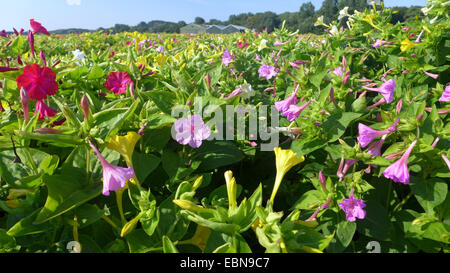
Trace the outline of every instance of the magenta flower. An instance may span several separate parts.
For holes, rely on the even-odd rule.
[[[107,80],[104,85],[107,89],[113,92],[117,95],[118,94],[126,93],[127,91],[127,86],[130,85],[130,86],[134,85],[134,84],[127,72],[112,72],[108,74]]]
[[[339,205],[346,214],[346,219],[351,222],[353,222],[357,219],[355,218],[364,219],[366,215],[366,211],[362,208],[366,207],[366,205],[363,201],[362,199],[355,200],[353,193],[353,187],[350,194],[350,197],[347,199],[343,199],[343,200]]]
[[[0,66],[0,72],[4,72],[15,71],[19,70],[19,68],[14,68],[2,66]]]
[[[100,161],[103,169],[103,195],[108,196],[110,195],[110,191],[116,191],[121,189],[126,186],[126,181],[134,177],[135,175],[134,171],[132,167],[124,168],[113,165],[107,162],[96,147],[89,141],[89,144],[96,154]]]
[[[388,135],[383,135],[381,139],[370,144],[367,150],[367,153],[372,155],[372,157],[380,156],[381,154],[381,150],[385,140],[387,136]]]
[[[50,36],[50,34],[45,27],[44,27],[38,22],[34,21],[34,19],[30,19],[30,24],[33,30],[33,34],[40,33]]]
[[[298,88],[297,88],[290,97],[286,98],[286,99],[281,101],[275,102],[275,106],[278,111],[280,112],[284,112],[288,111],[291,105],[296,105],[298,101],[296,95]]]
[[[48,106],[41,100],[37,100],[36,104],[35,113],[35,114],[39,113],[39,120],[43,120],[45,116],[46,117],[52,117],[56,115],[57,114],[57,110],[53,109]]]
[[[229,64],[232,60],[234,58],[227,49],[225,49],[222,56],[222,60],[225,66],[228,66]]]
[[[423,70],[424,73],[428,76],[436,80],[438,79],[439,75],[440,74],[435,74],[427,72],[428,71]]]
[[[283,112],[282,115],[282,116],[287,117],[288,121],[292,122],[299,117],[299,116],[304,109],[308,106],[309,106],[312,101],[312,99],[302,106],[300,106],[293,104],[289,106],[288,110]]]
[[[198,148],[202,145],[202,141],[206,139],[211,135],[211,129],[207,126],[199,115],[192,115],[189,119],[185,118],[181,118],[177,120],[174,124],[174,128],[176,133],[175,137],[177,142],[183,145],[189,144],[192,148]]]
[[[345,175],[349,169],[351,167],[355,164],[355,160],[347,159],[349,160],[345,160],[345,163],[343,167],[339,169],[337,174],[339,178],[339,182],[342,181],[345,176]]]
[[[232,93],[231,93],[227,95],[224,96],[227,98],[231,98],[239,95],[243,93],[243,90],[240,88],[235,89]]]
[[[370,128],[370,127],[360,123],[358,124],[359,135],[357,139],[363,148],[370,144],[375,138],[394,132],[396,129],[399,119],[397,118],[393,125],[388,128],[388,129],[380,131]]]
[[[384,102],[388,103],[388,104],[392,102],[393,101],[394,93],[394,89],[397,87],[395,81],[392,79],[390,79],[390,80],[383,83],[380,87],[376,88],[362,87],[365,89],[371,91],[377,92],[381,94],[383,96]]]
[[[439,99],[440,102],[449,102],[450,100],[450,84],[448,85],[447,85],[443,93],[442,92],[442,96]]]
[[[6,37],[4,38],[8,37],[6,31],[3,29],[4,30],[0,31],[0,37]]]
[[[32,31],[30,29],[28,32],[28,39],[30,47],[31,53],[34,57],[35,53],[34,40],[34,35]]]
[[[405,184],[409,184],[410,177],[407,162],[408,159],[412,150],[418,141],[416,139],[409,147],[400,159],[392,164],[387,168],[384,170],[383,174],[386,178],[391,179],[395,182],[399,182]]]
[[[270,65],[262,64],[258,71],[259,73],[259,77],[264,77],[268,80],[270,80],[272,77],[277,76],[277,72],[275,67]]]

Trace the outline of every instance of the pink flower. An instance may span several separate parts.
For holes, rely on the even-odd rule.
[[[277,76],[277,72],[278,73],[275,67],[270,65],[262,64],[258,71],[259,73],[259,77],[264,77],[268,80],[270,80],[272,77]]]
[[[80,100],[80,105],[83,111],[83,113],[85,120],[88,120],[89,116],[89,110],[90,106],[89,101],[86,95],[84,94],[82,97],[81,102]]]
[[[381,140],[374,142],[370,144],[367,150],[367,153],[372,155],[372,157],[380,156],[381,154],[381,150],[385,140],[387,136],[388,135],[383,135],[383,136],[381,139]]]
[[[390,79],[390,80],[383,83],[380,87],[376,88],[371,88],[363,86],[364,89],[371,91],[377,92],[381,94],[384,98],[384,102],[388,103],[388,104],[392,102],[394,97],[394,89],[397,87],[395,81],[392,79]]]
[[[58,84],[56,81],[56,75],[50,68],[46,67],[41,67],[35,63],[31,65],[27,65],[24,69],[24,73],[18,76],[16,80],[18,88],[24,88],[28,93],[30,99],[35,100],[41,100],[45,99],[49,95],[55,95],[58,88]]]
[[[273,45],[275,46],[284,45],[288,43],[290,42],[288,41],[287,41],[283,43],[281,41],[277,40],[276,41]]]
[[[286,98],[286,99],[281,101],[275,102],[275,106],[278,111],[280,112],[284,112],[288,111],[291,105],[296,105],[298,101],[296,95],[298,88],[299,87],[297,87],[290,97]]]
[[[423,72],[428,76],[436,80],[438,79],[439,75],[440,74],[436,74],[430,73],[424,70]]]
[[[235,56],[232,56],[228,50],[226,49],[225,49],[222,56],[222,60],[225,66],[228,66],[229,64]]]
[[[127,91],[127,86],[130,85],[130,86],[134,85],[134,84],[127,72],[110,72],[108,76],[105,85],[105,87],[109,90],[113,92],[117,95],[118,94],[126,93]]]
[[[380,39],[377,39],[375,43],[370,45],[375,48],[379,48],[386,42]]]
[[[235,89],[232,93],[231,93],[225,96],[225,98],[231,98],[239,95],[243,93],[243,90],[240,88]]]
[[[174,124],[174,128],[176,135],[175,137],[177,142],[183,145],[189,144],[192,148],[198,148],[202,145],[202,141],[206,139],[211,135],[211,129],[207,126],[199,115],[192,115],[189,119],[185,118],[181,118],[177,120]]]
[[[331,72],[336,75],[337,75],[342,77],[344,72],[344,69],[341,67],[337,67],[336,69]]]
[[[447,85],[443,93],[442,92],[442,96],[439,99],[440,102],[449,102],[450,100],[450,84],[448,85]]]
[[[363,148],[370,144],[375,138],[394,132],[399,121],[398,117],[393,124],[393,125],[387,129],[381,131],[375,130],[361,123],[358,124],[359,135],[357,139],[361,146]]]
[[[24,115],[24,119],[26,123],[27,122],[29,121],[29,98],[28,94],[23,87],[22,89],[21,87],[20,91],[20,95],[22,103],[22,107]]]
[[[34,57],[35,53],[34,40],[34,35],[32,31],[30,29],[28,32],[28,39],[30,47],[31,53]]]
[[[283,112],[282,115],[282,116],[287,117],[288,121],[292,122],[299,117],[299,116],[304,109],[308,106],[309,106],[312,101],[312,99],[302,106],[300,106],[293,104],[289,106],[288,110]]]
[[[134,171],[132,167],[124,168],[113,165],[107,162],[96,147],[89,141],[89,144],[96,154],[100,161],[103,169],[103,195],[108,196],[110,195],[110,191],[116,191],[121,189],[126,186],[126,181],[134,177],[135,175]]]
[[[386,178],[391,179],[395,182],[399,182],[405,184],[409,184],[410,177],[407,162],[408,159],[412,150],[418,141],[416,139],[409,147],[400,159],[389,166],[383,173],[383,174]]]
[[[55,110],[46,105],[42,100],[38,100],[36,103],[35,114],[39,113],[39,120],[43,120],[45,116],[46,117],[52,117],[56,115],[57,114],[57,110]]]
[[[3,29],[4,30],[0,31],[0,37],[5,37],[6,39],[7,35],[7,34],[5,30]]]
[[[446,156],[446,155],[442,153],[441,156],[443,160],[444,160],[446,164],[450,171],[450,161]]]
[[[364,219],[366,215],[366,211],[362,208],[366,207],[366,205],[363,201],[362,199],[355,200],[353,193],[353,189],[352,188],[349,199],[344,199],[339,205],[346,214],[346,219],[351,222],[353,222],[357,219],[355,218]]]
[[[42,26],[39,22],[34,21],[34,19],[30,19],[30,24],[33,30],[33,34],[40,33],[47,35],[51,35],[50,34],[47,30],[47,29]]]

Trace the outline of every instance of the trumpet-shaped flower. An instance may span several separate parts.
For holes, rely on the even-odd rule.
[[[383,174],[386,178],[391,179],[395,182],[399,182],[405,184],[409,184],[410,177],[407,162],[408,159],[412,150],[418,141],[416,139],[409,147],[400,159],[389,166],[383,173]]]
[[[31,65],[27,65],[24,69],[24,73],[18,76],[16,80],[18,88],[24,88],[28,93],[30,99],[35,100],[42,100],[48,97],[46,95],[55,95],[58,88],[58,84],[56,81],[56,75],[50,68],[46,67],[41,67],[35,63]]]
[[[110,72],[105,83],[105,87],[109,90],[113,92],[117,95],[118,94],[126,93],[127,91],[127,86],[130,85],[134,85],[134,84],[127,72]]]
[[[274,46],[278,46],[287,44],[288,43],[290,42],[288,41],[284,42],[284,43],[279,40],[275,40],[277,41],[274,43]]]
[[[0,66],[0,72],[4,72],[15,71],[19,70],[19,68],[14,68],[2,66]]]
[[[192,148],[198,148],[202,145],[202,141],[206,139],[211,135],[211,129],[207,126],[199,115],[192,115],[189,119],[185,118],[181,118],[177,120],[174,124],[174,129],[176,134],[175,137],[177,142],[183,145],[189,144]]]
[[[268,80],[270,80],[272,77],[277,76],[277,70],[274,66],[263,64],[262,64],[258,71],[259,75],[259,77],[264,77]]]
[[[274,149],[276,160],[276,166],[277,172],[274,186],[272,194],[270,200],[273,203],[275,197],[279,187],[285,174],[293,167],[299,164],[305,160],[304,156],[298,157],[296,153],[289,149],[288,150],[284,150],[279,147]]]
[[[450,100],[450,85],[447,85],[443,93],[442,94],[442,95],[439,99],[440,102],[449,102]]]
[[[276,102],[275,101],[275,106],[278,111],[280,112],[284,112],[288,111],[291,105],[296,105],[298,101],[297,98],[296,94],[298,89],[298,86],[297,89],[293,92],[291,96],[290,96],[284,100]]]
[[[258,47],[258,51],[260,51],[264,49],[265,48],[267,48],[267,42],[269,42],[265,39],[262,39]]]
[[[225,49],[222,56],[222,60],[225,66],[228,66],[231,62],[234,57],[234,56],[231,55],[229,51]]]
[[[366,211],[362,208],[366,207],[366,205],[363,201],[362,199],[355,200],[353,193],[353,189],[352,188],[349,199],[344,199],[339,205],[346,214],[346,219],[351,222],[353,222],[357,219],[355,218],[364,219],[366,215]]]
[[[420,45],[414,43],[408,39],[404,39],[401,43],[401,47],[400,48],[402,52],[404,52],[410,49],[416,47],[414,46]]]
[[[357,139],[363,148],[370,144],[375,138],[394,132],[400,119],[396,119],[392,126],[385,130],[380,131],[372,129],[372,128],[361,123],[358,124],[359,135]]]
[[[134,171],[132,167],[124,168],[117,166],[113,165],[106,161],[97,148],[89,141],[89,144],[96,154],[100,161],[103,169],[103,195],[108,196],[110,195],[110,191],[116,191],[121,189],[126,186],[126,181],[134,177],[135,175]]]
[[[340,20],[345,17],[350,16],[348,12],[349,7],[347,6],[345,7],[341,10],[339,12],[338,20]]]
[[[80,62],[81,61],[82,61],[86,58],[84,53],[78,49],[74,51],[72,51],[73,56],[74,54],[74,59]]]
[[[287,117],[288,121],[292,122],[299,117],[299,116],[304,109],[311,104],[312,100],[310,100],[305,104],[301,106],[295,105],[296,104],[290,105],[288,110],[282,113],[282,116]]]
[[[132,132],[128,132],[126,136],[120,136],[116,135],[110,139],[110,140],[106,145],[106,147],[112,150],[114,150],[118,152],[122,155],[126,162],[128,166],[133,166],[132,161],[132,157],[136,143],[141,139],[141,135],[140,135],[135,132],[131,131]]]
[[[23,112],[24,114],[24,118],[25,122],[28,122],[29,118],[29,97],[27,93],[24,88],[21,88],[20,90],[20,94],[22,105]]]
[[[30,24],[33,30],[34,34],[39,33],[41,33],[50,36],[50,34],[45,27],[43,27],[40,23],[35,21],[34,19],[30,19]]]
[[[390,103],[393,101],[395,89],[397,86],[394,80],[392,79],[390,79],[382,84],[380,87],[376,88],[362,87],[367,90],[376,92],[380,93],[383,97],[386,103]]]
[[[38,100],[36,103],[35,114],[39,113],[39,120],[43,120],[45,116],[46,117],[52,117],[56,115],[57,114],[57,110],[51,108],[45,104],[42,100]]]
[[[237,205],[236,200],[237,186],[235,178],[234,179],[232,171],[227,171],[224,173],[226,184],[227,192],[229,203],[229,207],[236,207]]]

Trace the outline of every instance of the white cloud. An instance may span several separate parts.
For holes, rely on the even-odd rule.
[[[77,5],[76,6],[82,5],[81,4],[81,0],[66,0],[67,4],[71,6]]]

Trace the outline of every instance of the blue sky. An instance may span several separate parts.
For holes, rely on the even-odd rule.
[[[9,31],[14,27],[18,29],[22,28],[29,29],[29,19],[33,18],[44,25],[49,30],[64,28],[79,28],[96,29],[100,27],[110,27],[117,23],[136,25],[141,21],[162,20],[176,22],[183,20],[188,23],[193,22],[196,16],[202,17],[207,21],[212,18],[223,20],[228,19],[229,15],[250,12],[254,13],[258,12],[271,11],[278,13],[298,11],[302,3],[311,1],[317,9],[321,6],[323,0],[37,0],[2,1],[2,10],[0,18],[0,30],[5,29]],[[426,5],[426,0],[385,0],[385,5],[389,7],[396,6]]]

